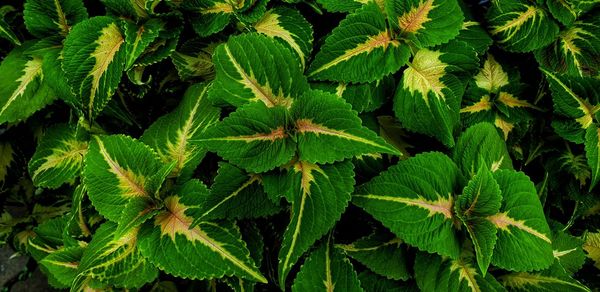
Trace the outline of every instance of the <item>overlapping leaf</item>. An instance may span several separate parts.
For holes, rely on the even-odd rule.
[[[45,75],[42,69],[43,58],[36,56],[29,57],[24,53],[26,49],[34,45],[34,42],[27,42],[20,47],[13,49],[2,61],[0,65],[0,99],[0,124],[19,121],[25,119],[54,100],[56,96],[45,81]]]
[[[385,78],[382,80],[364,84],[340,83],[316,82],[311,84],[311,88],[336,94],[338,97],[342,98],[352,105],[352,109],[360,113],[363,112],[371,112],[382,106],[390,92],[392,87],[395,86],[392,78]]]
[[[308,69],[308,76],[313,79],[318,80],[353,82],[372,82],[399,70],[408,60],[410,54],[409,47],[392,38],[392,32],[386,27],[386,18],[382,10],[375,3],[368,3],[354,13],[348,15],[332,32],[327,38]]]
[[[199,216],[199,208],[207,195],[208,191],[202,183],[196,180],[192,180],[175,190],[164,201],[165,209],[143,225],[139,237],[139,247],[142,255],[160,269],[175,276],[193,279],[202,279],[235,275],[242,278],[260,282],[266,282],[266,280],[257,269],[245,244],[242,240],[238,227],[232,223],[224,221],[217,224],[209,221],[202,221],[197,226],[190,228],[193,220]]]
[[[559,27],[549,15],[544,8],[537,4],[523,0],[505,0],[501,1],[494,1],[486,16],[489,24],[489,32],[503,48],[509,51],[520,52],[529,52],[543,47],[549,44],[555,39],[559,32]]]
[[[500,169],[512,169],[512,161],[508,152],[506,145],[494,127],[488,123],[480,123],[468,128],[459,138],[453,153],[453,159],[465,175],[470,177],[474,175],[483,163],[493,171]]]
[[[302,73],[301,65],[299,60],[292,51],[279,42],[264,35],[256,34],[246,34],[230,38],[228,42],[218,47],[215,51],[213,57],[216,73],[216,78],[210,94],[211,99],[222,100],[235,106],[239,106],[251,102],[259,101],[270,107],[278,105],[289,106],[293,98],[298,96],[308,89],[308,83]]]
[[[511,170],[499,170],[494,173],[494,177],[499,185],[503,199],[502,205],[498,213],[486,218],[497,228],[498,236],[491,263],[495,266],[512,271],[523,271],[540,270],[550,267],[554,259],[552,249],[550,230],[546,221],[543,210],[534,185],[525,174]]]
[[[29,32],[36,37],[41,38],[58,35],[65,36],[69,33],[72,26],[88,18],[88,14],[82,0],[57,0],[53,1],[39,0],[27,0],[24,5],[23,16],[26,26]]]
[[[401,162],[382,173],[359,189],[353,197],[353,203],[362,208],[398,236],[405,242],[422,250],[436,253],[458,259],[460,241],[455,231],[453,205],[456,188],[461,185],[463,179],[457,166],[446,156],[440,153],[425,153]]]
[[[398,118],[407,129],[435,137],[449,147],[454,146],[454,139],[453,135],[459,122],[459,114],[460,102],[464,89],[463,85],[458,77],[466,71],[471,71],[476,66],[477,60],[475,53],[472,48],[461,42],[453,42],[438,48],[418,50],[408,67],[403,73],[394,97],[394,110]]]
[[[576,22],[571,26],[561,31],[555,41],[548,46],[535,52],[536,59],[543,65],[554,72],[576,76],[595,76],[599,73],[600,63],[600,19],[597,14]],[[564,1],[554,1],[558,3]]]
[[[291,220],[284,234],[279,256],[279,282],[281,286],[285,285],[285,281],[291,269],[301,256],[338,221],[345,209],[350,199],[354,184],[354,174],[352,164],[348,161],[321,166],[298,160],[288,171],[288,176],[292,181],[290,199],[292,204],[291,211]]]
[[[385,5],[388,18],[392,26],[398,33],[401,39],[410,41],[411,43],[420,48],[424,48],[446,43],[458,35],[463,23],[464,17],[461,9],[456,0],[411,0],[407,1],[393,0],[386,0]]]
[[[212,106],[208,100],[207,92],[209,87],[207,84],[197,84],[192,86],[187,89],[179,106],[172,112],[158,119],[145,131],[140,140],[150,146],[156,151],[162,162],[167,163],[175,161],[176,164],[170,176],[182,176],[185,178],[189,178],[204,156],[206,150],[195,141],[202,137],[207,127],[215,123],[219,118],[220,110]]]
[[[355,291],[362,292],[359,281],[352,265],[345,257],[341,251],[333,247],[330,242],[325,241],[314,251],[308,257],[297,276],[292,287],[293,291],[312,291],[319,288],[328,291]]]
[[[260,20],[253,25],[256,31],[283,42],[297,54],[303,67],[304,68],[312,50],[312,46],[313,38],[311,25],[306,20],[298,11],[284,7],[277,7],[266,12]]]
[[[452,291],[505,291],[498,282],[491,274],[483,275],[476,269],[472,252],[465,248],[458,259],[454,259],[444,258],[437,255],[422,253],[418,253],[415,262],[415,277],[418,285],[421,291],[430,292],[445,290]]]
[[[53,188],[57,188],[64,183],[72,180],[79,175],[83,165],[83,159],[87,151],[88,143],[77,137],[75,130],[64,124],[54,126],[47,131],[37,147],[35,152],[29,163],[29,170],[32,180],[35,185]]]
[[[118,135],[94,137],[91,143],[85,159],[84,176],[84,182],[87,188],[91,202],[101,215],[114,222],[120,222],[121,215],[123,210],[130,200],[140,200],[145,202],[148,198],[152,198],[157,190],[154,176],[160,171],[161,167],[159,158],[149,147],[142,143],[126,136]]]
[[[502,285],[508,288],[512,291],[590,291],[590,289],[572,278],[567,274],[562,266],[556,261],[550,268],[539,272],[528,272],[512,273],[498,277],[498,279]]]
[[[126,51],[124,43],[125,37],[116,20],[106,16],[97,16],[81,22],[74,26],[65,41],[63,52],[63,68],[67,75],[68,81],[79,101],[75,106],[89,119],[93,119],[100,113],[114,93],[120,81],[125,61]]]

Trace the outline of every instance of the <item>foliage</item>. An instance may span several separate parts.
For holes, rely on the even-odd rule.
[[[33,259],[53,287],[75,291],[125,289],[172,290],[176,289],[254,291],[280,290],[307,291],[589,291],[599,288],[600,248],[600,5],[598,0],[496,0],[479,2],[462,0],[101,0],[8,1],[0,8],[0,212],[0,242]]]

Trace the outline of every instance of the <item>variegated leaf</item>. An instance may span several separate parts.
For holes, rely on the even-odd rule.
[[[284,286],[289,273],[300,257],[320,238],[331,229],[341,216],[348,204],[354,185],[354,174],[352,164],[347,160],[339,163],[324,165],[317,165],[302,161],[298,161],[291,166],[287,173],[291,188],[287,199],[291,201],[291,220],[284,234],[279,256],[279,265],[278,270],[280,287]]]
[[[153,148],[157,153],[163,163],[169,163],[175,161],[176,165],[171,174],[172,177],[182,176],[183,179],[189,178],[206,153],[206,149],[196,142],[199,138],[203,137],[206,128],[218,121],[220,114],[220,110],[212,106],[208,100],[207,92],[209,87],[207,84],[197,84],[189,87],[185,93],[179,106],[172,112],[158,119],[145,131],[140,140]]]
[[[308,83],[302,73],[302,68],[298,58],[284,45],[275,40],[263,35],[253,33],[232,37],[226,43],[219,46],[215,51],[213,57],[216,73],[216,78],[210,93],[210,97],[215,100],[222,100],[237,107],[250,102],[261,102],[270,107],[278,105],[289,106],[294,98],[299,96],[304,91],[308,89]]]
[[[34,185],[52,188],[56,188],[69,181],[73,181],[79,174],[83,165],[83,158],[87,152],[88,142],[77,137],[75,129],[71,128],[67,125],[61,124],[48,129],[38,145],[34,154],[29,163],[29,171]]]
[[[537,272],[526,272],[512,273],[500,276],[498,279],[501,284],[512,291],[538,291],[543,292],[558,291],[589,292],[591,290],[581,283],[569,276],[561,265],[556,260],[553,265],[548,269]]]
[[[82,0],[26,0],[24,6],[23,17],[28,31],[33,35],[39,38],[50,37],[60,35],[64,37],[69,33],[72,26],[88,18],[88,14],[86,9]]]
[[[521,52],[529,52],[544,47],[549,44],[555,39],[559,32],[559,27],[544,8],[533,2],[522,0],[494,0],[486,16],[489,27],[489,32],[502,47],[508,51]]]
[[[165,209],[158,213],[154,218],[143,225],[139,237],[139,247],[142,254],[151,262],[160,269],[174,276],[193,279],[219,278],[225,276],[235,276],[253,281],[264,283],[268,282],[256,267],[245,244],[242,240],[238,227],[233,223],[225,221],[218,222],[202,221],[196,226],[191,228],[192,221],[200,216],[200,208],[208,192],[207,188],[200,182],[196,180],[191,180],[177,188],[168,196],[164,200]]]
[[[550,267],[554,259],[550,232],[535,186],[524,173],[511,170],[499,170],[494,173],[494,177],[499,185],[503,199],[499,213],[486,217],[498,229],[498,237],[492,258],[492,265],[511,271],[527,271],[544,269]]]
[[[282,42],[291,48],[299,57],[303,69],[304,68],[312,50],[313,36],[312,28],[309,22],[296,10],[284,7],[277,7],[266,12],[260,20],[253,25],[256,31]]]
[[[12,29],[8,23],[1,17],[0,18],[0,38],[3,38],[10,41],[13,44],[19,46],[21,45],[21,42]]]
[[[55,276],[58,281],[66,287],[70,287],[77,276],[79,264],[85,249],[78,246],[76,247],[70,247],[62,248],[50,254],[41,260],[40,264],[44,266],[51,274]]]
[[[506,145],[494,127],[488,123],[480,123],[468,128],[459,138],[456,146],[453,152],[453,159],[457,164],[465,176],[470,177],[474,176],[481,165],[486,165],[493,173],[499,169],[513,169],[512,161],[507,149]]]
[[[402,1],[394,0],[385,0],[385,6],[388,18],[391,25],[398,33],[398,38],[407,40],[419,48],[425,48],[445,43],[449,41],[458,35],[463,23],[464,17],[461,9],[456,0],[406,0]]]
[[[292,286],[292,291],[313,291],[317,289],[332,292],[338,291],[343,292],[362,292],[363,290],[360,285],[357,275],[352,265],[342,252],[334,247],[329,241],[324,241],[317,249],[310,254],[298,274]]]
[[[596,232],[588,232],[584,237],[584,241],[583,248],[587,255],[587,257],[591,259],[594,263],[595,267],[600,269],[600,233]]]
[[[14,49],[3,59],[0,65],[0,99],[0,124],[19,121],[25,119],[34,113],[53,101],[56,97],[54,93],[45,81],[45,75],[42,69],[43,59],[38,56],[28,56],[24,54],[25,50],[36,44],[33,42],[26,42],[21,46]]]
[[[353,203],[362,208],[408,244],[425,251],[433,252],[453,258],[458,258],[460,249],[458,236],[454,226],[454,195],[458,186],[463,185],[463,178],[455,164],[445,155],[433,152],[418,155],[398,163],[376,177],[359,189],[353,197]]]
[[[460,101],[465,88],[458,77],[464,74],[464,70],[471,71],[477,65],[477,58],[473,49],[461,42],[453,42],[446,45],[432,49],[422,49],[418,50],[409,65],[404,71],[394,97],[394,110],[398,118],[407,129],[434,137],[449,147],[454,145],[454,133],[459,122],[459,115]]]
[[[409,47],[393,38],[392,33],[386,26],[386,18],[382,10],[372,2],[365,5],[360,9],[346,17],[332,32],[327,38],[308,69],[308,75],[310,79],[346,82],[371,82],[382,78],[397,71],[407,62],[410,55]]]
[[[162,167],[157,155],[146,145],[129,137],[121,135],[111,136],[94,136],[85,159],[84,176],[84,182],[87,188],[91,202],[101,215],[112,221],[121,223],[120,219],[123,210],[130,200],[138,200],[145,201],[154,196],[157,189],[154,177]]]
[[[115,92],[121,79],[126,56],[125,37],[115,19],[105,16],[97,16],[81,22],[74,26],[65,41],[63,52],[63,68],[66,73],[68,81],[79,101],[75,106],[89,119],[94,119],[102,110]]]

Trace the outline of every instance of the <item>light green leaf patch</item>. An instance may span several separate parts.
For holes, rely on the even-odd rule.
[[[189,87],[185,93],[182,100],[177,108],[172,112],[159,118],[145,131],[140,140],[154,149],[157,153],[163,163],[176,162],[175,167],[170,175],[172,177],[182,176],[184,178],[189,178],[206,153],[206,149],[195,141],[203,136],[207,127],[218,121],[220,114],[220,110],[212,106],[208,99],[208,90],[209,86],[206,84],[197,84]]]
[[[52,275],[54,275],[59,282],[69,288],[78,274],[79,261],[80,261],[85,249],[81,247],[66,247],[58,250],[47,256],[39,263],[44,266]]]
[[[116,21],[112,17],[98,16],[81,22],[74,26],[64,42],[63,57],[63,69],[66,73],[69,84],[80,101],[75,105],[89,119],[93,119],[101,112],[117,89],[125,64],[126,50],[124,45],[125,37]]]
[[[241,239],[241,235],[237,226],[230,222],[224,221],[217,223],[206,221],[200,222],[197,226],[190,228],[193,221],[198,215],[198,209],[209,192],[202,183],[196,180],[192,180],[173,191],[164,201],[165,209],[143,225],[139,237],[139,247],[143,255],[158,268],[174,276],[193,279],[219,278],[225,276],[234,276],[254,281],[265,283],[268,282],[256,267],[245,244]]]
[[[398,38],[407,40],[419,48],[424,48],[446,43],[458,35],[463,23],[464,17],[461,9],[456,0],[411,0],[407,1],[387,0],[385,6],[388,18],[392,26],[398,33]]]
[[[308,83],[302,73],[302,66],[298,58],[283,44],[265,35],[250,33],[232,37],[225,43],[216,48],[213,57],[216,73],[216,77],[210,93],[211,100],[222,100],[237,107],[250,102],[261,102],[270,107],[278,105],[289,107],[293,98],[297,97],[308,88]]]
[[[357,275],[350,262],[341,251],[333,247],[329,241],[324,241],[316,250],[311,253],[300,270],[292,286],[292,291],[313,291],[318,288],[328,292],[341,291],[363,292],[363,290],[360,285]]]
[[[101,287],[109,285],[124,288],[131,288],[140,287],[158,277],[158,270],[143,258],[137,246],[139,228],[133,229],[119,237],[115,237],[116,224],[111,222],[106,222],[98,228],[83,254],[77,270],[77,275],[71,287],[71,291],[84,291],[86,287]]]
[[[486,16],[489,27],[489,32],[500,45],[505,49],[509,51],[520,52],[529,52],[544,47],[549,44],[555,39],[559,32],[559,27],[555,22],[543,8],[534,3],[523,0],[504,0],[502,1],[494,1]]]
[[[160,175],[161,163],[154,151],[144,144],[127,136],[119,135],[111,136],[94,136],[85,159],[85,164],[83,173],[90,200],[99,213],[111,221],[120,223],[121,213],[130,200],[139,200],[144,201],[153,197],[158,189],[154,177],[158,172]]]
[[[473,49],[461,42],[453,42],[434,49],[419,49],[404,71],[401,80],[398,85],[394,98],[394,110],[398,118],[407,129],[434,137],[449,147],[454,145],[454,132],[459,123],[459,114],[460,102],[464,89],[459,77],[465,70],[469,71],[476,67],[477,58]]]
[[[535,186],[525,174],[511,170],[499,170],[494,173],[494,177],[499,185],[503,199],[502,205],[498,213],[486,218],[498,229],[498,237],[492,258],[492,265],[511,271],[528,271],[548,268],[554,260],[550,232]]]
[[[559,230],[553,233],[552,243],[554,259],[555,258],[570,276],[572,275],[581,269],[585,261],[586,257],[583,248],[584,240],[578,237],[573,236],[561,230]]]
[[[555,261],[551,267],[545,270],[537,272],[527,272],[513,273],[497,277],[501,284],[512,291],[591,291],[590,289],[568,275],[558,261]]]
[[[483,275],[475,268],[474,257],[471,250],[464,248],[459,258],[455,259],[444,258],[434,254],[418,253],[415,260],[415,278],[420,289],[425,292],[446,291],[467,291],[471,292],[490,291],[505,291],[499,283],[491,274]]]
[[[456,165],[446,156],[440,153],[433,152],[418,155],[401,162],[382,173],[360,188],[353,197],[353,203],[362,208],[408,244],[425,251],[433,252],[454,258],[458,258],[460,252],[459,239],[454,226],[454,194],[458,186],[462,185],[462,177]]]
[[[72,26],[88,18],[88,14],[82,0],[26,0],[24,6],[23,17],[28,31],[33,35],[38,38],[50,37],[60,35],[64,37],[69,33]]]
[[[83,165],[83,158],[87,152],[88,142],[80,139],[76,136],[76,130],[67,125],[61,124],[48,129],[38,145],[34,154],[29,163],[29,171],[34,185],[52,188],[56,188],[66,182],[73,181],[73,179],[79,175]]]
[[[33,45],[33,42],[28,42],[14,49],[4,58],[0,64],[0,100],[0,124],[19,121],[25,119],[54,100],[56,96],[44,80],[45,75],[42,69],[42,65],[43,61],[41,57],[35,56],[30,57],[24,54],[25,50]]]
[[[576,22],[571,26],[562,30],[559,34],[557,39],[548,46],[535,52],[535,56],[539,63],[553,72],[575,76],[594,76],[598,75],[600,66],[600,19],[596,16],[591,16]],[[559,3],[564,1],[555,1]]]
[[[385,16],[383,12],[376,4],[371,2],[365,5],[354,13],[348,15],[332,32],[327,38],[308,69],[308,77],[315,80],[349,82],[372,82],[397,71],[407,62],[410,55],[410,49],[392,37],[392,32],[387,29]]]
[[[309,22],[296,10],[284,7],[277,7],[266,12],[260,20],[253,25],[257,32],[266,35],[284,43],[299,57],[303,69],[304,68],[312,50],[313,36],[312,28]]]
[[[288,199],[291,201],[291,220],[284,234],[279,256],[279,282],[281,286],[285,285],[286,279],[291,269],[301,256],[320,238],[331,229],[341,216],[348,204],[354,185],[354,177],[353,166],[349,160],[339,163],[324,165],[317,165],[302,161],[295,162],[288,171],[288,177],[291,181],[291,193]]]

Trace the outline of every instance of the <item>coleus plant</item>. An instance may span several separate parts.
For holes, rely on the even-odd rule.
[[[0,52],[0,172],[2,209],[0,240],[20,253],[29,255],[53,287],[75,290],[149,289],[341,291],[588,291],[600,287],[597,275],[600,262],[600,201],[596,187],[599,177],[600,27],[598,1],[555,1],[496,0],[486,4],[459,0],[318,0],[314,1],[222,0],[101,0],[10,1],[0,8],[0,35],[4,40]]]

